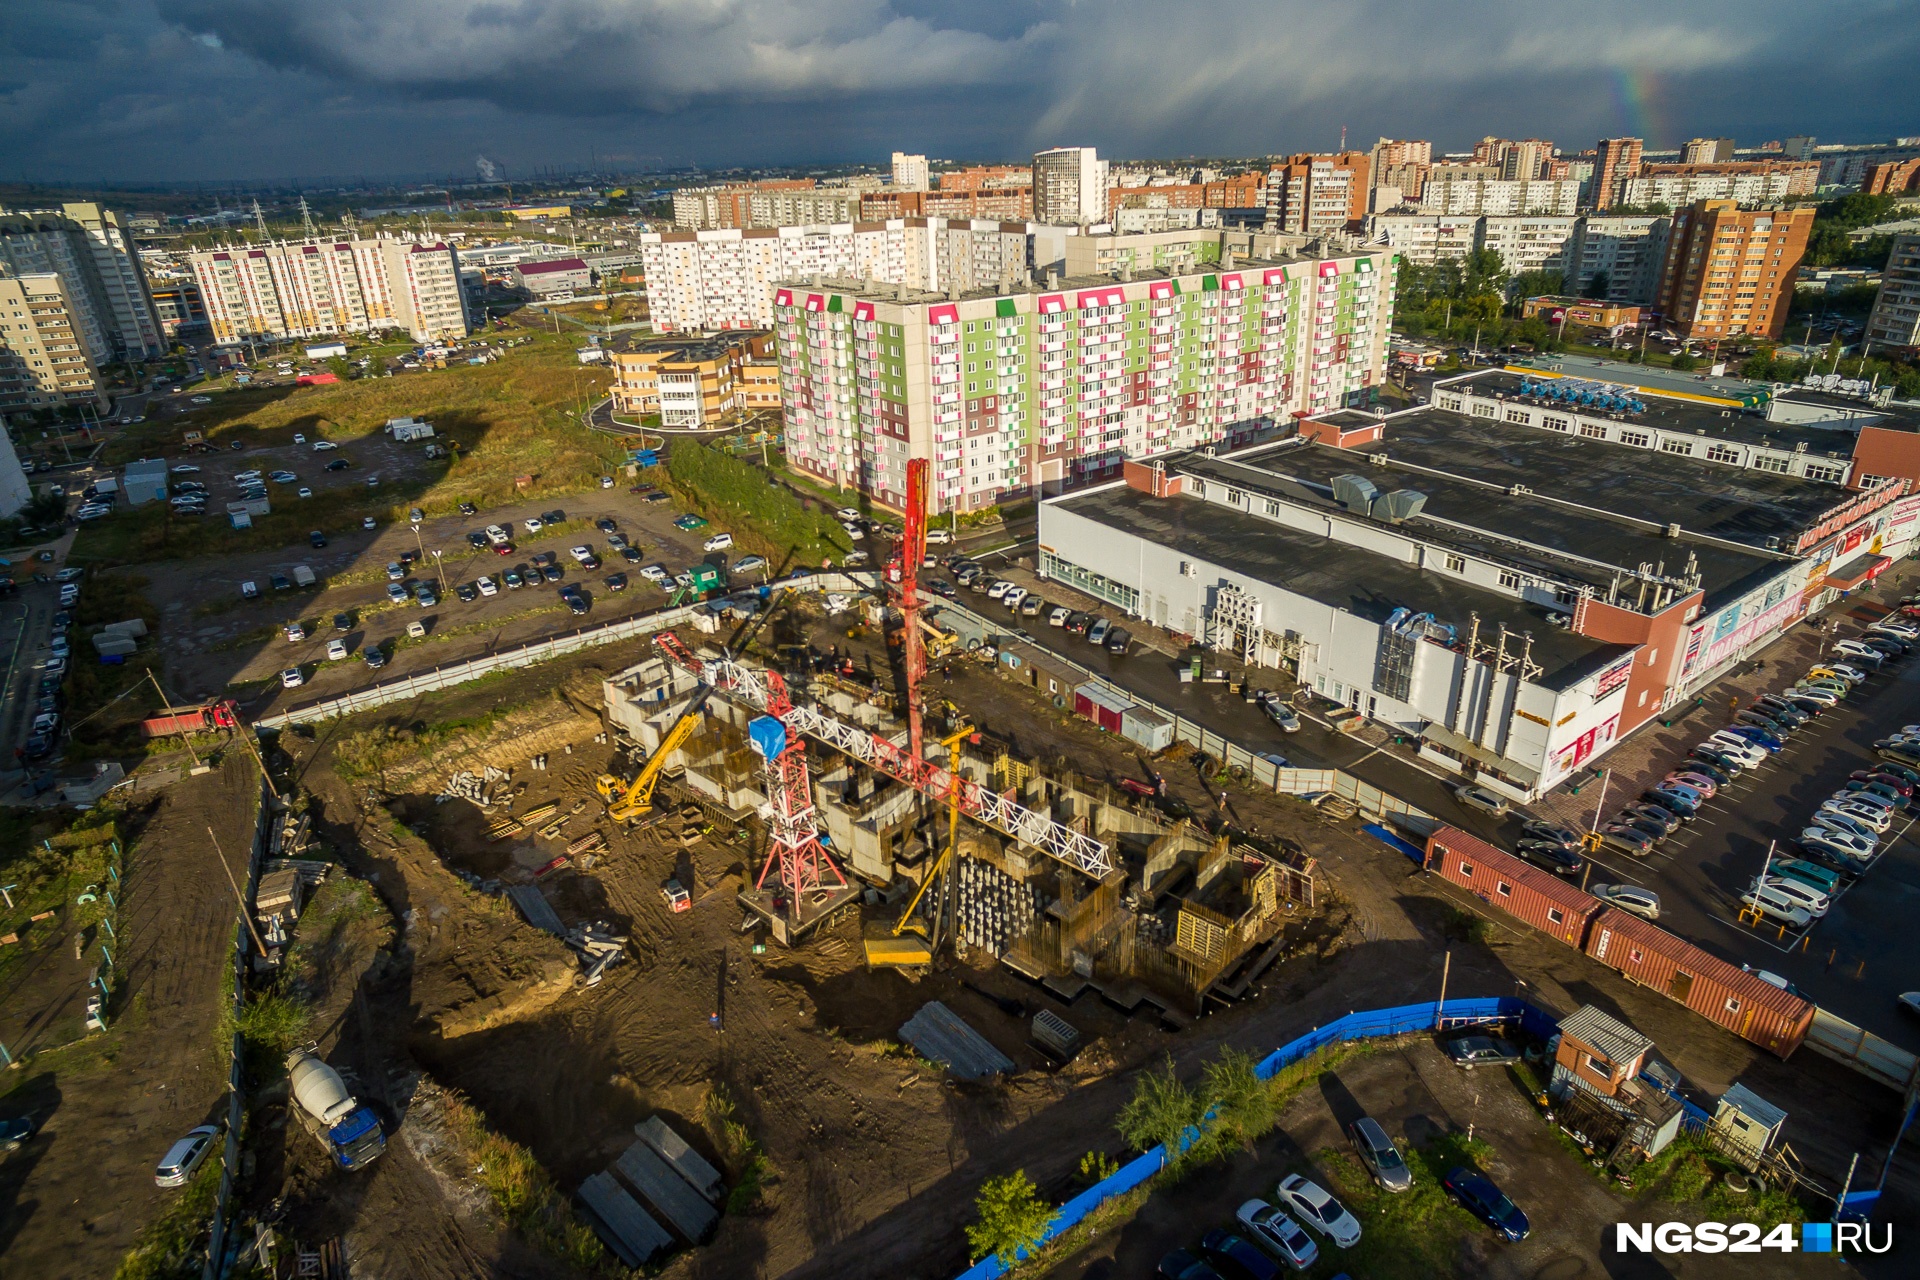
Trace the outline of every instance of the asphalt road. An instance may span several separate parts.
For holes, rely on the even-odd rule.
[[[1743,773],[1704,806],[1702,816],[1664,843],[1644,862],[1606,850],[1595,858],[1591,879],[1646,885],[1662,895],[1661,925],[1732,960],[1783,975],[1823,1007],[1909,1049],[1920,1051],[1920,1028],[1894,1004],[1896,994],[1920,989],[1920,950],[1910,943],[1920,905],[1920,830],[1904,817],[1887,833],[1877,863],[1801,936],[1781,936],[1778,925],[1746,926],[1737,922],[1738,900],[1767,859],[1769,841],[1790,842],[1802,829],[1808,816],[1856,770],[1877,762],[1871,744],[1891,730],[1920,719],[1920,654],[1872,677],[1846,701],[1804,728],[1764,765]]]

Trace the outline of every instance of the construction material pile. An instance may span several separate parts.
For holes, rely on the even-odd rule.
[[[436,803],[443,803],[452,799],[465,799],[484,809],[493,805],[493,789],[496,784],[509,781],[512,773],[488,765],[478,774],[465,770],[457,771],[451,775],[436,798]]]
[[[311,822],[307,814],[295,812],[289,809],[276,814],[269,822],[267,856],[275,858],[293,858],[306,851],[311,842]]]
[[[608,922],[598,921],[591,925],[579,924],[572,927],[563,939],[580,954],[585,974],[585,986],[595,986],[604,975],[605,971],[623,957],[628,936],[611,934]]]

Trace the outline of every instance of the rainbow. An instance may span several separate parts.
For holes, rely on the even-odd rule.
[[[1645,138],[1648,146],[1657,146],[1666,140],[1666,114],[1663,101],[1663,87],[1656,72],[1632,67],[1614,67],[1611,76],[1612,98],[1621,135]]]

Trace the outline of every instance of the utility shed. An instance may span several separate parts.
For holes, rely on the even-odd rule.
[[[1711,1126],[1725,1141],[1720,1147],[1723,1152],[1742,1163],[1750,1171],[1755,1170],[1778,1136],[1788,1116],[1783,1110],[1761,1098],[1742,1084],[1735,1083],[1719,1099]]]
[[[922,1056],[939,1063],[957,1078],[970,1079],[1014,1070],[1014,1063],[938,1000],[923,1006],[900,1030],[900,1038],[913,1046]]]
[[[712,1205],[643,1141],[635,1141],[613,1166],[669,1224],[690,1242],[700,1243],[713,1227],[718,1215]]]
[[[707,1200],[717,1203],[722,1189],[722,1176],[660,1118],[656,1115],[635,1126],[635,1132],[659,1157],[667,1163]]]
[[[642,1266],[660,1252],[673,1247],[674,1240],[609,1173],[602,1172],[586,1180],[579,1189],[579,1199],[589,1209],[596,1233],[628,1268]]]
[[[1617,1096],[1623,1084],[1639,1075],[1647,1055],[1654,1048],[1654,1041],[1589,1004],[1559,1022],[1560,1040],[1555,1062],[1555,1079],[1565,1074],[1575,1084],[1607,1097]]]

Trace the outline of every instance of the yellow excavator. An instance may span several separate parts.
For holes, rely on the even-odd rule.
[[[868,967],[890,966],[905,967],[930,965],[940,941],[940,924],[948,912],[946,878],[956,851],[959,808],[959,792],[957,786],[950,791],[948,806],[949,828],[946,845],[892,928],[879,927],[863,939]],[[958,776],[960,742],[979,739],[973,726],[963,723],[940,740],[947,751],[949,771]],[[937,889],[932,927],[914,916],[917,906],[930,889]]]
[[[700,726],[702,710],[714,687],[703,684],[631,782],[612,774],[603,774],[596,779],[595,789],[608,806],[608,817],[622,823],[645,815],[652,811],[654,790],[668,760]],[[731,652],[744,653],[748,644],[787,593],[783,590],[766,600],[765,607],[732,642]]]

